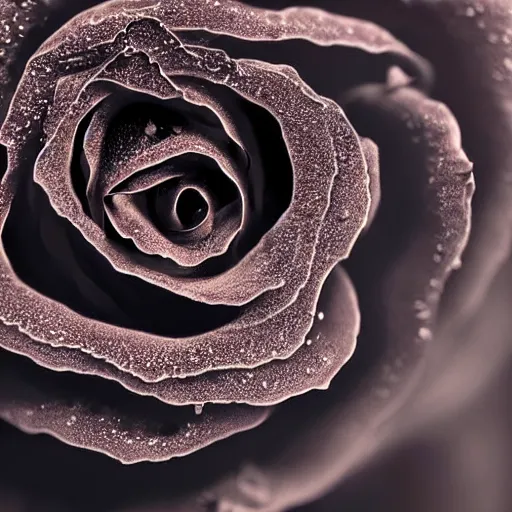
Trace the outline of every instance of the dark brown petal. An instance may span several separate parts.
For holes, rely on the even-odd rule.
[[[319,315],[303,346],[287,360],[274,361],[250,370],[228,370],[208,373],[195,377],[162,380],[155,383],[148,383],[120,371],[79,351],[37,343],[19,332],[0,338],[0,346],[14,352],[27,355],[40,365],[59,371],[70,369],[75,372],[95,375],[119,382],[128,389],[142,395],[150,395],[172,405],[183,405],[207,402],[221,403],[236,402],[254,405],[270,405],[313,389],[326,389],[337,372],[350,358],[355,348],[355,340],[359,330],[359,317],[356,297],[348,278],[341,268],[337,266],[324,286],[319,303]]]
[[[472,232],[464,259],[464,266],[448,290],[445,311],[442,319],[448,330],[456,329],[469,319],[482,300],[490,283],[510,253],[512,238],[512,192],[511,183],[512,155],[510,142],[512,135],[512,14],[510,2],[503,0],[491,0],[484,2],[466,2],[457,0],[432,3],[418,2],[419,13],[429,15],[442,37],[442,47],[432,47],[432,57],[439,66],[439,93],[455,112],[463,133],[465,147],[475,164],[475,177],[478,186],[475,198]],[[457,83],[449,77],[458,76]],[[455,85],[464,84],[462,90]]]
[[[510,171],[512,167],[511,138],[511,102],[512,16],[509,0],[485,0],[481,1],[461,0],[417,0],[406,2],[399,0],[385,0],[378,2],[371,0],[321,0],[321,6],[357,16],[363,16],[401,36],[401,39],[431,62],[436,71],[436,82],[432,94],[450,107],[461,127],[464,147],[473,163],[477,187],[473,203],[472,229],[462,268],[451,280],[445,293],[439,319],[443,326],[442,336],[447,346],[460,347],[458,329],[462,328],[480,305],[492,280],[510,254],[512,231],[512,183]]]
[[[17,372],[14,365],[10,366],[11,361],[7,359],[2,366],[0,392],[0,418],[29,433],[45,433],[54,436],[68,444],[104,453],[126,464],[130,464],[142,461],[160,461],[187,455],[212,443],[258,425],[270,415],[270,409],[238,406],[222,407],[209,407],[199,413],[192,408],[186,411],[154,406],[147,410],[152,411],[151,420],[140,417],[140,410],[133,406],[104,404],[100,396],[85,399],[65,392],[61,387],[52,387],[31,372]],[[1,326],[1,338],[17,337],[21,334],[13,327]]]
[[[0,301],[8,335],[0,338],[3,347],[26,356],[49,368],[106,377],[141,395],[150,395],[172,404],[196,404],[204,402],[239,402],[258,405],[274,404],[316,388],[325,388],[352,355],[359,326],[359,315],[355,292],[337,262],[347,257],[378,202],[378,161],[374,145],[360,140],[338,105],[312,91],[292,68],[244,59],[230,59],[224,52],[206,47],[184,45],[172,32],[199,29],[249,40],[305,39],[320,45],[347,45],[373,53],[391,53],[407,72],[420,79],[429,76],[426,64],[386,32],[369,23],[328,14],[314,9],[291,9],[281,12],[262,11],[233,2],[208,2],[199,10],[195,1],[184,1],[180,4],[145,1],[112,1],[82,14],[47,41],[29,63],[1,132],[1,141],[8,147],[9,167],[0,191],[0,218],[3,226],[19,181],[23,179],[21,156],[44,126],[43,148],[36,165],[35,181],[43,187],[56,211],[70,221],[98,251],[107,257],[116,269],[200,302],[242,306],[236,322],[197,336],[175,339],[125,329],[86,318],[31,289],[15,275],[2,247]],[[274,226],[238,264],[218,276],[202,277],[173,275],[174,268],[147,255],[127,253],[104,235],[97,211],[89,218],[73,190],[69,170],[73,139],[80,121],[112,93],[111,85],[168,99],[178,91],[193,103],[206,106],[218,116],[227,133],[243,150],[243,142],[228,114],[210,96],[189,84],[183,75],[229,89],[271,113],[278,120],[294,171],[293,197],[290,206]],[[49,414],[34,414],[36,424],[28,425],[20,407],[7,396],[6,412],[17,425],[27,429],[50,429],[66,441],[106,451],[125,460],[127,451],[117,449],[116,441],[90,426],[100,436],[85,439],[83,430],[69,430],[62,417],[71,410],[60,405]],[[87,154],[93,171],[89,197],[93,205],[114,189],[106,187],[95,197],[95,176],[104,176],[97,146],[105,127],[100,122],[89,131]],[[267,412],[249,410],[241,419],[220,415],[213,425],[220,432],[214,439],[260,422]],[[142,451],[135,455],[143,459],[167,458],[182,453],[175,445],[168,451]],[[132,179],[136,172],[161,161],[157,152],[120,177]],[[197,133],[183,132],[183,152],[190,151]],[[444,242],[457,253],[456,233]],[[174,140],[159,146],[167,154]],[[224,152],[212,150],[213,157],[220,161]],[[152,148],[140,146],[147,158]],[[87,410],[80,419],[90,424]],[[211,437],[199,441],[198,447],[211,441]]]

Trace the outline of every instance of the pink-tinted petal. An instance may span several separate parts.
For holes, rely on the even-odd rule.
[[[287,360],[274,361],[250,370],[228,370],[208,373],[195,377],[162,380],[156,383],[148,383],[120,371],[79,351],[45,345],[32,341],[22,334],[10,333],[0,338],[0,346],[14,352],[27,355],[39,364],[58,371],[70,370],[81,373],[96,375],[119,382],[128,389],[139,394],[153,396],[167,403],[175,405],[187,405],[203,402],[225,403],[236,402],[257,405],[270,405],[313,389],[326,389],[332,379],[343,365],[349,360],[355,348],[355,339],[359,330],[358,306],[353,289],[348,278],[338,266],[325,284],[319,303],[319,313],[303,347]]]
[[[127,464],[143,461],[161,461],[189,454],[219,440],[230,436],[234,433],[255,427],[268,417],[270,410],[266,408],[239,407],[235,406],[227,407],[207,408],[199,414],[190,408],[185,421],[182,412],[173,418],[172,411],[167,411],[165,416],[167,423],[171,422],[172,429],[154,419],[141,417],[135,407],[103,405],[101,397],[85,399],[80,397],[71,398],[61,391],[45,384],[44,380],[38,381],[36,376],[17,375],[14,368],[3,368],[0,389],[0,417],[28,433],[47,433],[71,445],[102,452]],[[10,329],[4,326],[2,336],[10,335],[4,331]]]

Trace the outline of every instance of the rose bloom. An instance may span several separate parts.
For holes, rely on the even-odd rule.
[[[502,391],[510,385],[509,339],[512,274],[508,264],[512,218],[512,87],[512,3],[508,0],[295,0],[254,0],[251,5],[232,0],[0,0],[0,235],[0,466],[0,510],[5,511],[320,511],[351,510],[508,512],[512,504],[506,476],[511,474],[509,408]]]

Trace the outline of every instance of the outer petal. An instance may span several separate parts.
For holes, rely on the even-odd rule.
[[[395,203],[408,196],[414,197],[418,214],[401,235],[409,247],[401,260],[387,268],[381,265],[370,278],[361,274],[355,277],[356,286],[366,291],[362,305],[363,323],[358,352],[324,396],[304,397],[299,403],[290,403],[277,424],[258,440],[266,448],[263,455],[256,450],[252,458],[246,460],[251,469],[253,486],[244,486],[244,470],[212,487],[207,496],[221,508],[238,507],[242,510],[278,511],[309,501],[323,494],[380,449],[400,430],[392,418],[416,385],[432,334],[429,328],[435,315],[444,283],[459,258],[466,243],[469,231],[470,201],[474,186],[469,162],[461,149],[457,123],[446,107],[409,88],[394,90],[376,86],[362,89],[352,97],[354,104],[347,109],[361,132],[377,141],[382,151],[383,201],[374,225],[356,251],[355,257],[374,259],[381,236],[392,233],[397,226],[396,220],[403,214]],[[278,431],[287,432],[291,421],[296,427],[296,417],[301,417],[301,426],[296,428],[292,437],[276,435]],[[371,357],[376,350],[377,332],[382,338],[383,352]],[[367,315],[376,307],[383,311],[383,317]],[[394,253],[389,244],[386,251],[382,249],[382,258],[387,258]],[[301,416],[304,409],[309,411],[309,420]],[[440,253],[436,247],[441,239],[444,246]],[[372,368],[361,378],[366,364]],[[186,503],[193,510],[195,499]],[[368,267],[363,265],[361,271],[368,274]],[[403,321],[398,326],[395,321],[398,317]],[[430,315],[424,314],[426,304]]]

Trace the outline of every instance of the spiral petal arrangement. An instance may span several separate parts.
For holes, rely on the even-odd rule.
[[[371,23],[310,8],[290,8],[279,12],[255,8],[234,1],[112,0],[79,14],[43,43],[27,64],[0,130],[0,141],[7,153],[7,169],[0,185],[0,222],[3,244],[0,253],[0,347],[16,355],[7,355],[0,396],[0,416],[27,432],[47,432],[68,443],[105,453],[126,463],[179,457],[264,422],[277,404],[315,389],[326,389],[354,353],[361,320],[356,292],[340,262],[348,258],[360,235],[371,230],[381,198],[378,135],[350,123],[364,110],[391,125],[406,122],[424,187],[418,226],[397,261],[410,272],[391,277],[389,323],[396,335],[388,353],[405,352],[411,374],[421,360],[443,285],[467,243],[473,182],[470,163],[461,148],[457,124],[444,106],[417,90],[431,83],[430,66],[385,30]],[[199,42],[197,31],[248,42],[305,41],[317,46],[350,48],[372,55],[386,55],[392,63],[388,84],[358,86],[347,95],[344,107],[313,90],[292,66],[229,56],[227,52]],[[57,268],[66,259],[55,293],[39,268],[40,256],[26,251],[35,238]],[[80,382],[90,382],[131,398],[105,402]],[[26,211],[38,213],[25,241],[14,235]],[[271,122],[276,138],[263,140],[249,112]],[[22,371],[28,357],[43,369]],[[417,306],[417,315],[403,307],[413,301]],[[149,403],[150,414],[137,412]],[[93,263],[82,261],[93,251]],[[269,190],[279,198],[269,201]],[[146,312],[136,319],[138,307]]]

